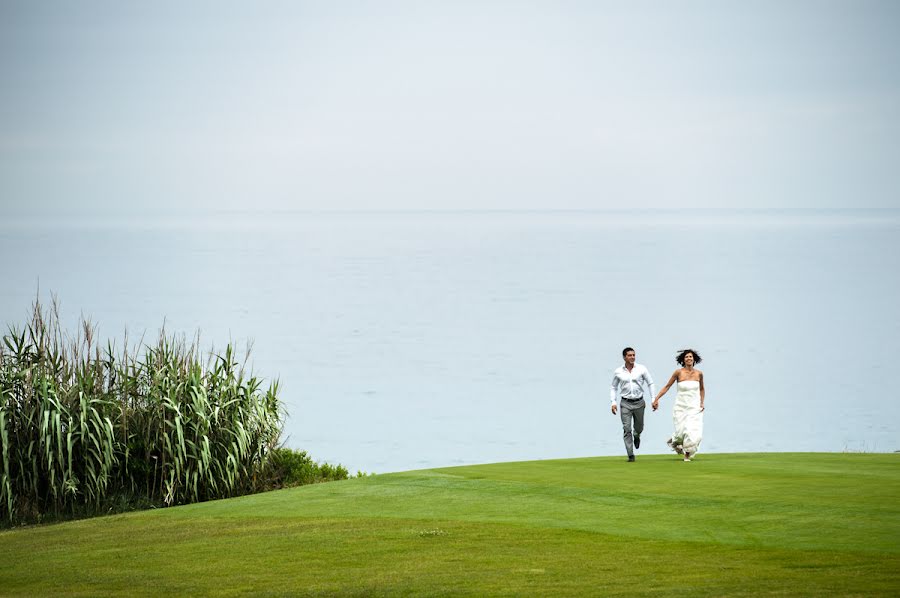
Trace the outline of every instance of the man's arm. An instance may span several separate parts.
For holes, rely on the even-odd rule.
[[[656,390],[654,382],[648,369],[645,368],[645,376],[644,374],[645,381],[649,389],[651,398],[656,396]]]
[[[614,373],[610,388],[610,392],[611,410],[613,414],[617,414],[617,403],[616,399],[617,387],[617,377]]]

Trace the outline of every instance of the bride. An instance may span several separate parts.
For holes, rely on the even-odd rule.
[[[659,400],[677,380],[677,394],[673,410],[674,434],[666,443],[676,452],[684,455],[684,461],[690,461],[699,448],[703,430],[703,417],[705,393],[703,375],[701,371],[693,367],[701,362],[701,356],[692,349],[684,349],[678,353],[676,360],[682,367],[676,370],[652,402],[653,411],[658,410]]]

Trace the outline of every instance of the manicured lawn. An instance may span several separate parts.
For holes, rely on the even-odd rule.
[[[641,456],[632,465],[617,457],[499,464],[387,474],[183,507],[0,532],[0,595],[292,595],[502,594],[515,595],[860,595],[900,595],[900,454],[703,454],[690,464],[669,456]]]

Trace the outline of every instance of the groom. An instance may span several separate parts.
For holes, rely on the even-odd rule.
[[[655,386],[647,368],[635,362],[636,358],[635,350],[627,346],[622,352],[624,360],[624,365],[616,369],[610,388],[611,410],[613,414],[617,414],[617,396],[621,398],[619,409],[624,432],[623,436],[629,462],[635,462],[634,448],[640,448],[640,435],[643,430],[645,405],[644,396],[644,387],[648,389],[650,398],[655,396]]]

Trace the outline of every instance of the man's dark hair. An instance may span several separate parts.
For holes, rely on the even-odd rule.
[[[635,351],[634,349],[630,347],[627,347],[623,349],[622,353],[623,359],[629,351]]]
[[[694,365],[699,364],[702,360],[702,359],[699,353],[692,349],[688,348],[682,350],[677,354],[676,359],[677,363],[684,367],[684,359],[686,354],[691,353],[694,357]]]

